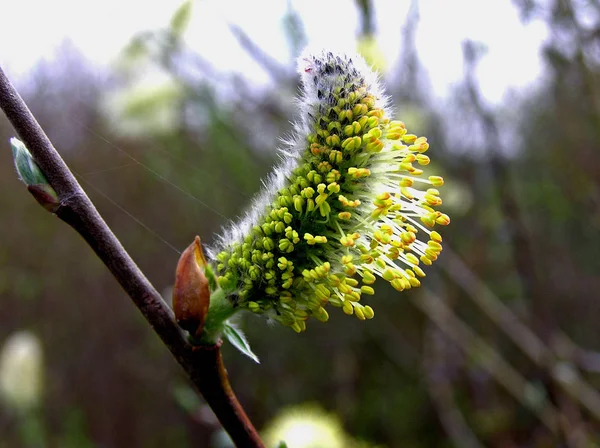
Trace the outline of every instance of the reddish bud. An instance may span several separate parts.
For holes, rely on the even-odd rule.
[[[205,267],[207,263],[204,257],[199,237],[196,237],[194,241],[182,254],[177,264],[175,282],[173,290],[173,308],[178,324],[185,330],[196,337],[201,335],[208,312],[210,301],[210,294],[209,283],[204,273]]]

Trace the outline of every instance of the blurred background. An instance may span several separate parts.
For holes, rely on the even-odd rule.
[[[285,437],[291,447],[584,447],[600,445],[600,85],[600,2],[596,0],[314,1],[168,1],[151,6],[146,2],[25,1],[2,4],[0,63],[113,230],[153,283],[168,298],[179,253],[197,234],[209,244],[224,224],[242,213],[277,159],[276,149],[297,115],[294,99],[299,87],[294,60],[306,45],[359,51],[381,74],[398,116],[412,132],[429,137],[431,158],[445,178],[443,209],[453,220],[444,233],[444,251],[420,289],[402,293],[383,287],[371,301],[377,317],[364,323],[333,309],[327,325],[314,321],[303,335],[250,317],[243,323],[260,365],[226,346],[224,355],[232,384],[248,413],[272,444]],[[0,127],[0,301],[0,447],[98,447],[229,446],[212,413],[193,392],[182,371],[111,276],[78,235],[38,206],[15,176],[8,140],[15,133],[2,115]]]

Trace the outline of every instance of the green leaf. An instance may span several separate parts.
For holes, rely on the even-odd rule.
[[[241,352],[252,359],[257,363],[259,363],[258,357],[253,353],[247,340],[243,332],[238,328],[232,324],[226,322],[224,329],[224,335],[232,345],[238,349]]]
[[[179,7],[171,18],[170,27],[174,35],[179,36],[183,34],[189,22],[191,16],[192,2],[191,0],[186,1]]]

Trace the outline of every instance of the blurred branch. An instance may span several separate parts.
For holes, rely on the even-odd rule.
[[[542,339],[548,341],[551,337],[553,330],[553,322],[547,307],[544,288],[537,274],[535,260],[529,237],[517,203],[514,188],[507,164],[501,153],[502,145],[498,126],[492,112],[485,106],[476,80],[475,71],[479,57],[475,42],[467,41],[463,47],[465,66],[465,85],[469,99],[483,126],[493,179],[500,202],[501,211],[506,224],[506,228],[512,247],[512,254],[515,268],[520,280],[526,297],[530,298],[533,308],[531,313],[534,317],[534,328],[537,327]]]
[[[259,447],[264,446],[252,424],[231,389],[221,357],[220,345],[201,347],[194,347],[189,344],[174,319],[173,313],[149,281],[140,270],[104,221],[9,80],[0,67],[0,106],[57,194],[61,203],[55,214],[76,230],[103,262],[186,372],[194,384],[202,394],[234,441],[238,446]]]
[[[440,332],[430,322],[425,339],[423,361],[425,369],[428,391],[443,426],[456,447],[473,448],[478,448],[483,446],[468,425],[463,415],[456,405],[453,398],[451,380],[446,369],[446,365],[452,353],[445,357],[450,348],[448,344],[441,336]]]
[[[578,66],[583,78],[583,86],[586,91],[585,99],[589,101],[596,125],[600,127],[600,93],[594,80],[595,72],[590,66],[592,58],[586,57],[586,53],[591,54],[598,50],[592,47],[599,45],[598,38],[598,33],[599,29],[598,24],[591,30],[586,30],[584,26],[579,21],[572,0],[560,0],[560,4],[564,11],[570,23],[574,35],[573,37],[576,44],[576,52],[574,62]],[[598,8],[598,2],[594,4]],[[556,43],[555,47],[560,47]],[[589,49],[585,47],[589,45]]]
[[[420,22],[420,17],[419,4],[418,0],[411,0],[409,8],[406,17],[402,26],[402,44],[395,73],[397,73],[398,79],[396,90],[396,96],[400,99],[400,103],[409,104],[422,105],[427,103],[427,92],[429,88],[423,81],[423,69],[420,62],[416,45],[416,35]]]
[[[600,422],[600,394],[580,376],[574,367],[568,362],[557,358],[555,351],[561,356],[575,354],[574,358],[581,357],[583,352],[590,356],[589,352],[584,351],[575,346],[568,337],[560,332],[554,333],[550,348],[511,311],[466,265],[450,248],[446,246],[441,266],[467,294],[472,300],[537,366],[545,370],[554,381],[574,399],[584,406],[596,419]]]
[[[428,316],[440,329],[444,333],[466,353],[470,358],[484,369],[519,402],[528,409],[554,434],[558,434],[559,414],[556,409],[542,393],[536,394],[535,399],[531,397],[538,389],[509,364],[493,347],[471,329],[466,323],[456,316],[444,301],[428,290],[422,296],[411,295],[414,304]]]
[[[484,312],[486,316],[500,328],[515,344],[520,349],[538,366],[547,366],[553,355],[536,334],[515,315],[510,308],[497,298],[484,282],[479,279],[453,250],[446,245],[444,255],[440,260],[442,269],[466,292],[468,297]]]
[[[288,84],[294,80],[295,78],[287,72],[288,71],[273,58],[261,49],[239,26],[233,24],[229,26],[230,30],[241,46],[272,78],[277,84]]]
[[[361,24],[360,35],[365,36],[369,36],[375,33],[374,16],[374,10],[372,0],[356,0],[356,3],[359,10]]]

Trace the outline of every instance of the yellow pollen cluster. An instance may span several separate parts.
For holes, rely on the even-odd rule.
[[[314,96],[306,123],[311,132],[299,142],[297,166],[286,175],[286,183],[278,189],[244,238],[226,245],[216,257],[220,286],[236,305],[257,313],[264,313],[299,332],[304,331],[309,316],[325,323],[329,316],[325,306],[332,305],[361,320],[374,318],[374,310],[360,300],[365,295],[373,295],[377,277],[387,280],[398,292],[417,287],[425,274],[420,265],[430,265],[440,256],[442,237],[433,227],[449,225],[450,218],[436,209],[443,203],[437,188],[443,185],[442,177],[429,173],[430,159],[425,153],[430,148],[426,138],[408,133],[404,123],[390,119],[378,95],[378,90],[371,75],[358,69],[352,59],[327,53],[308,60],[304,73],[306,96]]]

